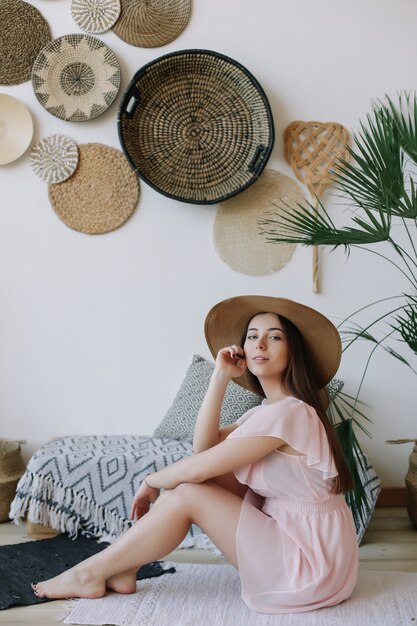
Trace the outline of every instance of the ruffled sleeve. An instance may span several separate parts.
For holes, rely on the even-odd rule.
[[[331,452],[325,429],[314,408],[295,398],[291,397],[272,404],[264,404],[246,413],[236,422],[238,426],[227,438],[244,437],[267,436],[277,437],[306,457],[307,465],[321,471],[325,480],[336,476],[337,472]]]

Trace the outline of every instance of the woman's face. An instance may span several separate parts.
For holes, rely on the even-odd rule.
[[[254,316],[250,321],[243,348],[245,353],[246,363],[249,371],[257,377],[260,381],[268,379],[280,380],[283,373],[287,368],[289,360],[289,355],[288,344],[284,333],[283,328],[278,316],[272,313],[262,313]]]

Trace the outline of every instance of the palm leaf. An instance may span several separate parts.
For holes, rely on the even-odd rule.
[[[357,424],[369,437],[371,435],[356,418],[356,414],[368,421],[372,421],[358,408],[365,406],[364,403],[343,392],[339,392],[336,396],[330,398],[327,414],[334,427],[351,473],[354,486],[352,490],[345,494],[346,501],[351,509],[356,525],[360,519],[365,524],[371,507],[362,477],[366,475],[366,468],[363,462],[364,456],[354,432],[353,423]]]
[[[402,94],[399,98],[399,108],[397,108],[389,97],[386,97],[387,105],[382,104],[381,107],[387,115],[390,115],[398,131],[400,143],[405,152],[417,163],[417,101],[415,97],[412,103],[410,94]],[[405,103],[406,112],[404,113],[404,105]]]
[[[272,217],[259,219],[260,231],[270,243],[300,243],[306,245],[330,245],[334,247],[343,246],[347,248],[351,245],[364,245],[385,241],[389,238],[391,223],[390,218],[386,216],[382,210],[378,214],[379,219],[375,218],[375,213],[368,209],[365,210],[367,220],[355,216],[351,219],[359,228],[348,227],[336,228],[328,213],[319,201],[320,211],[316,213],[312,204],[307,202],[307,206],[299,204],[297,209],[292,210],[284,205],[279,207],[281,212],[272,213]]]
[[[398,205],[400,199],[404,194],[403,162],[399,132],[394,121],[384,108],[374,109],[372,115],[367,116],[368,127],[361,123],[361,132],[352,136],[356,149],[348,147],[352,162],[341,159],[335,164],[335,172],[337,176],[335,183],[337,188],[353,200],[358,207],[391,213]]]
[[[417,303],[411,303],[403,308],[403,316],[397,316],[396,321],[398,326],[398,330],[401,335],[404,342],[406,342],[412,351],[417,354]]]
[[[328,415],[334,426],[341,422],[350,421],[363,431],[367,436],[371,437],[370,432],[365,427],[362,422],[363,419],[371,424],[371,420],[363,411],[363,409],[366,405],[356,397],[354,397],[344,392],[340,391],[335,398],[329,398]]]

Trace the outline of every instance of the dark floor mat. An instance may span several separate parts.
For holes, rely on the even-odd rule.
[[[0,610],[17,605],[29,605],[47,601],[47,599],[40,599],[34,596],[30,583],[48,579],[57,575],[88,557],[99,552],[109,545],[108,543],[98,543],[93,539],[82,536],[72,540],[67,534],[62,534],[50,539],[42,540],[4,546],[0,546]],[[164,565],[156,561],[140,567],[137,573],[138,580],[175,572],[175,568],[162,569]]]

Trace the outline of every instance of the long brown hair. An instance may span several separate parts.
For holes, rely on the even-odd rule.
[[[333,426],[327,417],[326,410],[321,398],[315,376],[314,368],[304,342],[302,335],[296,326],[285,317],[277,315],[282,325],[289,351],[289,363],[283,375],[282,384],[284,392],[301,400],[315,409],[325,429],[332,454],[338,474],[334,479],[332,490],[335,494],[344,493],[352,489],[353,485],[352,477],[336,433]],[[257,377],[247,370],[247,376],[252,386],[262,397],[266,396]],[[250,321],[248,319],[241,341],[242,347],[245,342]]]

